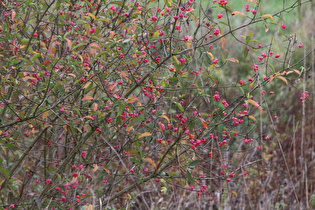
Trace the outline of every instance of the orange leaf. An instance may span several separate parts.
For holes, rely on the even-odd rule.
[[[82,101],[87,100],[91,100],[95,99],[91,96],[84,96],[82,99]]]
[[[46,67],[48,65],[52,62],[48,60],[44,60],[43,62]]]
[[[146,132],[142,134],[137,138],[139,139],[145,137],[153,135],[152,134],[148,132]]]
[[[131,133],[130,132],[133,128],[133,126],[131,126],[126,129],[127,134]]]
[[[157,169],[157,165],[155,164],[151,158],[147,157],[143,159],[145,160],[152,164],[155,168],[156,169]]]
[[[250,99],[246,100],[246,101],[254,106],[263,113],[261,106],[256,102]]]
[[[128,104],[134,103],[138,98],[136,96],[132,96],[128,98],[127,101]]]
[[[69,49],[71,49],[72,43],[68,38],[64,38],[67,42]]]
[[[98,109],[98,105],[99,104],[95,103],[93,105],[93,111],[96,111]]]
[[[268,18],[272,20],[273,20],[273,16],[269,14],[262,15],[263,18]]]
[[[110,31],[110,36],[108,37],[112,38],[116,35],[115,34],[113,31]]]
[[[269,83],[271,84],[274,78],[272,74],[269,79]]]
[[[205,122],[203,118],[200,118],[202,124],[205,129],[209,128],[208,127],[207,123]]]
[[[112,83],[114,84],[110,85],[108,89],[111,91],[112,90],[117,86],[117,83]]]
[[[107,172],[110,176],[110,172],[109,169],[108,169],[104,167],[101,167]]]
[[[99,45],[95,42],[94,42],[90,44],[91,49],[90,50],[92,55],[94,56],[96,52],[99,53],[101,49]]]
[[[162,117],[168,121],[169,124],[170,122],[169,118],[165,115],[161,115],[160,117]]]
[[[239,11],[234,11],[234,13],[233,11],[231,15],[233,15],[238,14],[242,16],[246,16],[247,15]]]
[[[239,63],[238,59],[233,58],[229,58],[228,60],[235,63]]]
[[[247,0],[248,2],[252,2],[256,4],[257,4],[257,0]]]

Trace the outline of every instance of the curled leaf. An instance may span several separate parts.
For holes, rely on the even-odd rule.
[[[246,101],[254,106],[263,113],[263,111],[260,105],[256,102],[250,99],[246,100]]]
[[[279,78],[280,79],[286,83],[287,86],[288,84],[288,83],[286,79],[284,77],[280,76],[276,76],[275,78]]]
[[[246,16],[247,15],[239,11],[235,11],[231,13],[233,14],[232,15],[238,14],[242,16]]]
[[[139,139],[145,137],[153,135],[149,132],[146,132],[142,134],[137,138]]]
[[[272,20],[273,20],[273,16],[269,14],[266,14],[261,16],[263,18],[268,18]]]
[[[150,163],[154,166],[155,169],[157,169],[157,165],[155,164],[151,158],[147,157],[143,159],[147,161]]]
[[[169,118],[165,115],[161,115],[160,117],[162,117],[168,121],[169,124],[170,122]]]

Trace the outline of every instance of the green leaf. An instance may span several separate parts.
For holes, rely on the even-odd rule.
[[[9,170],[2,167],[0,167],[0,172],[3,174],[6,179],[8,179],[10,175],[10,174]]]
[[[10,149],[11,149],[15,150],[19,148],[13,144],[11,144],[5,143],[4,146]]]
[[[193,183],[195,180],[192,176],[190,172],[187,170],[186,173],[187,178],[188,182],[188,185],[192,185],[190,184]]]
[[[272,69],[273,73],[275,73],[275,69],[273,65],[269,63],[268,62],[268,66]]]
[[[80,47],[85,45],[85,43],[82,43],[77,45],[71,50],[74,50]]]
[[[187,164],[190,166],[195,166],[199,165],[199,161],[198,160],[194,160],[190,162]]]
[[[218,22],[227,26],[228,26],[230,25],[223,21]]]
[[[142,166],[141,162],[138,160],[134,158],[130,158],[130,162],[131,161],[136,164],[140,166]]]
[[[119,106],[117,116],[120,117],[120,115],[124,112],[126,105],[126,103],[123,103],[119,104]]]
[[[182,105],[177,102],[174,102],[181,111],[183,112],[184,110],[182,106]]]
[[[132,123],[129,125],[134,125],[139,123],[143,121],[145,119],[145,115],[140,115],[142,116],[138,116],[138,117],[133,119]]]

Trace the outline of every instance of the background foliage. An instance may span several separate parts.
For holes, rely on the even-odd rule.
[[[314,145],[315,109],[314,55],[313,2],[308,0],[267,1],[263,0],[195,1],[147,1],[63,0],[11,1],[1,1],[0,10],[0,88],[0,151],[0,206],[4,209],[103,209],[226,208],[265,209],[275,208],[310,209],[315,205],[314,183],[315,179]]]

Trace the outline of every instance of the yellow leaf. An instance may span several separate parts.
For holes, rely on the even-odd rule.
[[[92,82],[87,82],[87,83],[83,85],[82,89],[86,89],[91,83]]]
[[[153,135],[152,134],[148,132],[146,132],[142,134],[137,138],[139,139],[145,137]]]
[[[64,125],[63,127],[66,132],[67,130],[67,125]]]
[[[254,106],[263,113],[261,106],[256,102],[250,99],[246,100],[246,101]]]
[[[23,78],[26,80],[28,79],[33,80],[37,80],[35,77],[27,76]]]
[[[269,14],[262,15],[263,18],[268,18],[272,20],[273,20],[273,16]]]
[[[49,113],[49,109],[48,111],[44,112],[42,116],[42,120],[45,120],[47,117]]]
[[[79,57],[81,61],[82,63],[83,61],[83,57],[79,54],[77,52],[73,51],[72,53]]]
[[[211,58],[212,61],[214,58],[213,54],[209,52],[206,52]]]
[[[188,40],[186,43],[187,49],[190,49],[191,48],[191,44]]]
[[[101,167],[107,172],[110,176],[110,172],[109,169],[108,169],[104,167]]]
[[[246,16],[247,15],[239,11],[235,11],[231,13],[233,15],[238,14],[242,16]]]
[[[256,121],[255,117],[253,115],[250,115],[247,117],[253,120]]]
[[[168,121],[169,124],[170,122],[169,118],[165,115],[161,115],[160,117],[162,117]]]
[[[202,124],[205,129],[209,128],[208,127],[207,123],[203,120],[205,119],[200,118]]]
[[[225,42],[226,42],[224,37],[222,37],[219,43],[221,43],[222,50],[223,48],[224,50]]]
[[[96,164],[94,164],[94,169],[93,170],[94,172],[98,170],[98,165]]]
[[[266,22],[264,21],[263,25],[264,23],[265,26],[265,32],[268,32],[269,30],[269,29]]]
[[[157,165],[155,164],[151,158],[147,157],[143,159],[145,160],[152,164],[155,168],[156,169],[157,169]]]
[[[171,1],[169,0],[164,0],[165,4],[169,7],[171,7]]]
[[[233,193],[237,198],[237,193],[235,191],[231,191],[231,193]]]
[[[87,100],[91,100],[95,99],[91,96],[84,96],[82,99],[82,101]]]
[[[176,56],[173,56],[173,57],[177,64],[179,64],[179,62]]]
[[[250,85],[250,89],[251,89],[255,81],[253,81]]]
[[[279,78],[280,79],[286,83],[287,86],[288,84],[288,83],[286,79],[284,77],[280,76],[276,76],[275,78]]]
[[[76,78],[76,75],[71,73],[69,73],[68,76],[74,76],[72,77]]]
[[[85,118],[94,120],[92,116],[88,115],[83,118]]]
[[[95,16],[91,13],[87,13],[87,15],[88,15],[94,19],[95,21]]]

